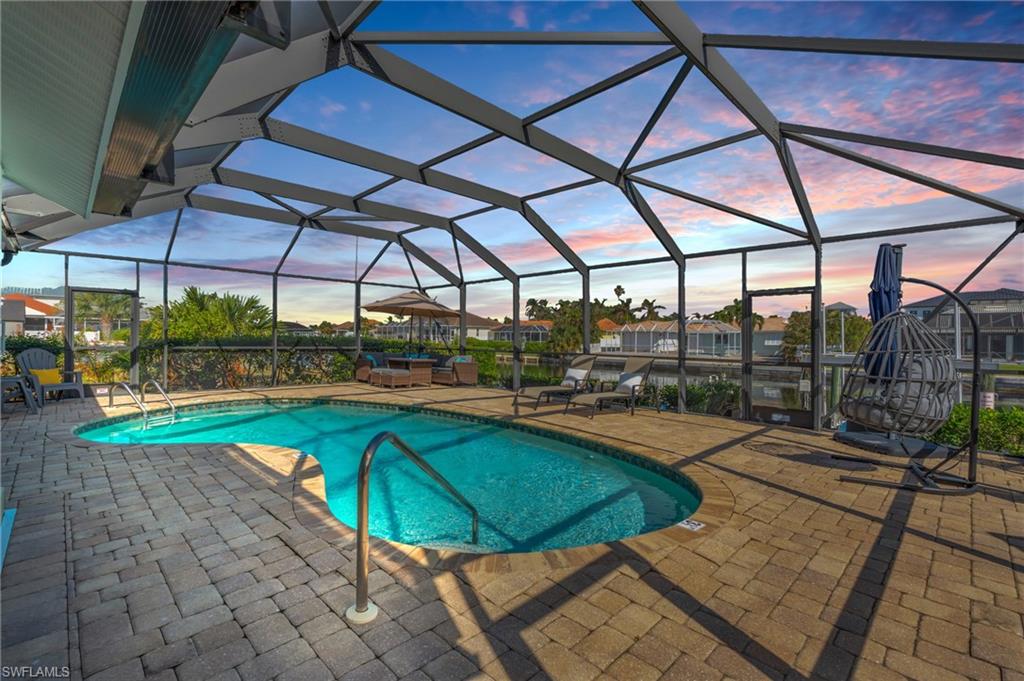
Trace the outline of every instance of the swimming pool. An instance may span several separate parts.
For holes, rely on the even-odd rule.
[[[608,542],[668,527],[690,516],[700,504],[700,489],[683,475],[642,458],[577,442],[566,442],[496,422],[360,404],[273,401],[180,409],[176,423],[143,427],[142,418],[89,423],[75,431],[79,437],[99,442],[132,444],[247,443],[291,447],[316,457],[324,472],[327,503],[332,513],[347,526],[355,527],[358,462],[367,443],[382,430],[394,431],[454,485],[479,510],[480,543],[470,544],[470,514],[389,443],[376,453],[370,478],[370,533],[375,536],[420,546],[453,548],[468,552],[527,552]]]

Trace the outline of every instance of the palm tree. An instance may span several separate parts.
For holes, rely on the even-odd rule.
[[[737,326],[741,326],[743,318],[743,307],[742,302],[738,299],[734,299],[732,303],[717,311],[703,317],[706,319],[713,319]],[[764,317],[756,313],[752,313],[752,317],[753,325],[758,329],[762,329],[764,322]]]
[[[98,318],[100,326],[100,338],[107,341],[111,336],[115,320],[131,318],[131,299],[127,294],[92,292],[81,292],[76,295],[74,304],[76,321],[88,318]]]
[[[645,298],[639,307],[633,309],[634,312],[643,313],[643,320],[650,321],[658,320],[660,317],[658,310],[665,310],[665,306],[656,304],[656,299],[649,299]]]
[[[624,298],[625,292],[624,287],[620,284],[615,287],[613,291],[618,301],[617,305],[613,306],[611,313],[612,319],[621,324],[630,323],[635,321],[632,305],[632,298]]]
[[[268,329],[271,325],[272,317],[271,311],[263,304],[257,295],[245,297],[230,293],[226,293],[216,298],[219,315],[229,335],[244,335]]]
[[[552,316],[552,310],[547,299],[539,299],[531,298],[526,301],[525,311],[527,318],[531,320],[548,319]]]

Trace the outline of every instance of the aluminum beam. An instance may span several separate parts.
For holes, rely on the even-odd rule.
[[[519,275],[509,268],[501,259],[496,256],[473,237],[453,220],[450,224],[450,229],[452,233],[456,238],[489,266],[510,282],[518,281]]]
[[[546,222],[529,204],[522,202],[521,207],[521,214],[548,243],[552,245],[567,262],[578,272],[582,273],[586,272],[587,267],[583,260],[562,240]]]
[[[188,198],[188,205],[193,208],[290,225],[303,225],[307,220],[290,212],[214,197],[194,194]],[[352,224],[342,220],[326,220],[321,218],[312,222],[328,231],[384,241],[390,243],[399,243],[402,237],[397,233],[361,225]],[[416,245],[405,240],[400,243],[407,251],[440,276],[453,285],[461,284],[461,279]]]
[[[838,140],[911,152],[968,161],[977,163],[1001,166],[1024,170],[1024,159],[1014,157],[910,141],[798,124],[781,122],[780,126],[784,135],[791,133],[829,138]]]
[[[515,195],[433,169],[421,170],[417,164],[354,144],[305,128],[279,120],[270,118],[265,123],[267,139],[304,151],[391,175],[399,178],[433,187],[480,201],[497,205],[514,210],[518,210],[519,200]]]
[[[703,43],[710,48],[716,47],[866,55],[938,59],[970,60],[1004,62],[1024,62],[1024,45],[1009,43],[946,42],[936,41],[865,39],[825,37],[793,37],[785,36],[705,34]]]
[[[671,61],[681,55],[677,47],[673,47],[627,68],[541,109],[523,118],[524,124],[531,125],[540,121],[623,83]]]
[[[518,212],[531,223],[546,241],[568,262],[578,269],[586,266],[564,241],[528,206],[512,194],[430,168],[422,168],[408,161],[350,143],[278,120],[268,119],[265,125],[268,139],[296,148],[391,175],[403,179]],[[373,195],[371,190],[359,196]],[[388,186],[390,182],[378,186]]]
[[[624,174],[635,156],[640,150],[683,83],[693,67],[693,60],[687,59],[671,83],[654,110],[629,151],[620,165],[619,172],[620,176]]]
[[[913,226],[900,228],[895,228],[841,235],[827,236],[822,238],[823,244],[836,243],[867,239],[889,238],[895,236],[902,236],[973,227],[1012,223],[1018,219],[1011,216],[1000,215],[990,217]]]
[[[725,58],[718,49],[704,45],[704,36],[700,29],[675,2],[653,2],[649,0],[635,0],[638,7],[669,37],[680,47],[714,85],[764,134],[771,140],[776,148],[781,166],[802,217],[808,237],[815,243],[820,243],[820,235],[809,203],[804,192],[801,181],[782,139],[778,120],[767,106]]]
[[[32,238],[42,239],[44,242],[53,241],[86,231],[124,222],[135,218],[139,218],[179,209],[185,205],[185,192],[175,192],[171,193],[142,198],[136,204],[133,210],[133,218],[95,214],[87,220],[70,212],[52,216],[40,221],[24,225],[18,230],[19,234],[26,233]],[[45,244],[35,244],[35,248]]]
[[[1020,218],[1024,218],[1024,208],[1011,205],[961,188],[921,174],[904,169],[898,166],[809,137],[789,133],[790,138],[813,148],[910,181]]]
[[[800,230],[729,206],[712,200],[652,181],[637,177],[630,180],[633,182],[696,203],[781,231],[806,239],[808,234]]]
[[[303,218],[289,211],[251,204],[210,196],[198,194],[192,194],[186,200],[186,205],[191,208],[252,219],[292,226],[298,226],[304,222]]]
[[[352,64],[368,74],[523,144],[587,173],[614,183],[618,171],[613,165],[537,127],[525,125],[522,119],[474,95],[385,49],[372,45],[358,45],[353,48],[359,55]]]
[[[656,32],[613,32],[519,31],[356,31],[349,36],[353,43],[371,44],[433,44],[448,45],[452,44],[477,45],[500,44],[527,45],[537,44],[546,45],[662,45],[671,43],[663,34]]]
[[[782,139],[776,147],[779,159],[796,204],[807,230],[807,236],[815,244],[820,245],[821,239],[820,233],[796,165],[786,140]]]
[[[623,185],[623,193],[630,203],[648,225],[658,240],[669,254],[673,261],[679,264],[684,262],[685,257],[675,240],[667,230],[653,210],[631,180],[625,179]]]
[[[756,130],[751,130],[746,132],[737,134],[669,155],[633,166],[626,170],[626,175],[631,175],[685,158],[694,156],[736,143],[760,136],[761,133]]]
[[[1013,232],[1002,242],[958,284],[952,293],[959,293],[972,281],[1007,247],[1011,244],[1020,233],[1024,232],[1024,223],[1018,222]],[[952,300],[948,294],[944,294],[939,304],[929,312],[923,321],[926,324],[939,315],[947,304]]]
[[[764,134],[776,143],[780,140],[779,124],[775,116],[715,47],[704,47],[704,33],[675,2],[659,2],[648,0],[635,0],[635,3],[646,16],[691,59],[707,78]]]

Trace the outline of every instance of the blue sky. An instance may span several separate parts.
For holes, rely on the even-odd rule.
[[[1024,65],[775,52],[730,49],[722,51],[780,120],[1024,157]],[[1012,3],[683,3],[683,7],[706,32],[1006,42],[1023,34],[1024,6]],[[348,67],[301,84],[272,114],[277,118],[418,163],[487,133],[480,126]],[[665,49],[651,46],[393,46],[388,49],[519,116],[526,115]],[[793,143],[792,150],[823,234],[834,235],[992,215],[991,210]],[[360,30],[655,30],[643,14],[629,2],[442,3],[384,0]],[[771,145],[760,137],[646,171],[639,176],[796,227],[802,225]],[[665,254],[644,223],[614,187],[602,184],[533,201],[531,205],[589,265]],[[682,63],[677,59],[539,123],[540,127],[618,165]],[[272,271],[295,228],[187,209],[172,259]],[[643,162],[750,129],[750,122],[697,70],[692,71],[633,162]],[[437,166],[446,172],[523,196],[584,178],[580,171],[510,140],[500,139]],[[386,175],[260,139],[242,144],[225,166],[353,195],[386,179]],[[784,233],[645,187],[641,191],[684,252],[691,253],[789,239]],[[916,273],[953,286],[1010,232],[1010,224],[909,237],[908,263]],[[846,147],[1017,205],[1024,203],[1024,173],[1016,170],[843,143]],[[462,226],[515,270],[525,273],[567,266],[518,214],[502,210],[463,220]],[[373,259],[384,243],[306,230],[281,271],[350,277]],[[72,237],[59,246],[80,252],[106,252],[161,258],[174,214],[142,219]],[[825,248],[825,301],[842,299],[862,307],[875,245],[843,243]],[[688,270],[688,308],[707,312],[738,295],[738,257],[694,260]],[[350,318],[350,287],[306,283],[282,295],[282,316],[307,321]],[[651,296],[675,310],[675,274],[670,266],[601,271],[593,295],[610,298],[614,283],[622,283],[636,300]],[[402,180],[370,198],[451,218],[483,205],[473,200]],[[427,228],[410,239],[454,271],[461,265],[471,280],[496,274],[464,248],[456,255],[446,232]],[[758,255],[755,275],[766,287],[807,278],[807,248]],[[978,279],[975,287],[1023,286],[1024,242],[1017,242]],[[62,275],[60,259],[21,256],[3,271],[5,285],[26,285]],[[499,317],[512,313],[510,287],[496,284],[471,288],[470,309]],[[522,298],[579,296],[577,277],[564,275],[524,280]],[[221,290],[257,284],[251,277],[186,270],[172,284],[172,297],[186,281]],[[368,279],[413,284],[405,257],[390,248]],[[212,186],[199,192],[265,205],[270,202],[254,194]],[[414,261],[423,285],[440,283],[440,278]],[[410,226],[372,221],[364,223],[392,230]]]

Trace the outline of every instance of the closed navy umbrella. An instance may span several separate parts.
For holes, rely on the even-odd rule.
[[[873,277],[868,296],[869,313],[873,324],[877,325],[883,318],[899,309],[901,296],[900,269],[900,259],[897,249],[890,244],[881,244],[878,250]],[[894,372],[896,357],[899,347],[899,338],[897,333],[883,333],[873,335],[865,356],[865,368],[868,376],[880,379],[890,378]]]
[[[899,308],[901,288],[900,283],[899,260],[896,249],[889,243],[880,245],[877,255],[873,276],[868,297],[870,316],[873,323],[877,324],[880,319]]]

